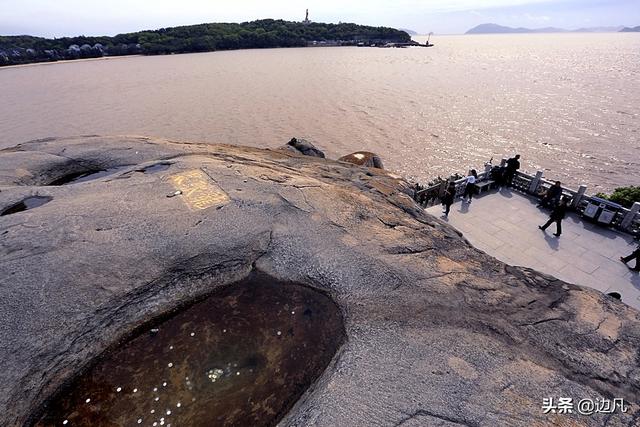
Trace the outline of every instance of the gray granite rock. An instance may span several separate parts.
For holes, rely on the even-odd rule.
[[[314,157],[325,158],[325,154],[311,143],[304,139],[293,137],[288,143],[284,145],[281,149],[290,151],[298,153],[304,155]]]
[[[404,191],[411,186],[392,174],[323,159],[244,147],[183,143],[142,138],[87,137],[37,141],[0,151],[0,212],[31,196],[50,197],[48,204],[0,217],[0,425],[21,426],[57,390],[108,348],[145,322],[258,270],[280,280],[305,284],[328,294],[342,310],[346,340],[325,372],[279,423],[284,426],[441,425],[494,426],[568,425],[635,426],[640,418],[640,313],[596,291],[571,285],[528,269],[508,266],[472,247],[454,229],[423,211]],[[629,412],[594,416],[543,414],[542,403],[546,397],[584,399],[623,397],[630,406]],[[94,171],[111,171],[93,180],[58,186],[46,185],[68,176]]]

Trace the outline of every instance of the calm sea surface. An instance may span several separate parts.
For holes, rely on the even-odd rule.
[[[134,57],[0,69],[0,148],[41,137],[89,134],[129,134],[277,148],[293,136],[307,137],[333,158],[361,149],[380,153],[387,168],[419,182],[456,171],[464,172],[470,167],[481,167],[485,161],[521,153],[525,170],[545,169],[545,176],[575,186],[584,182],[593,190],[610,190],[619,185],[640,184],[640,34],[548,34],[534,35],[441,36],[431,39],[437,45],[431,49],[323,48],[252,50],[153,57]]]

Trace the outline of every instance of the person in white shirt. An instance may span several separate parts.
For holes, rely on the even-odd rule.
[[[473,193],[474,193],[476,188],[475,183],[477,179],[477,173],[475,169],[472,169],[467,177],[467,180],[463,197],[463,200],[466,199],[467,203],[471,203]]]

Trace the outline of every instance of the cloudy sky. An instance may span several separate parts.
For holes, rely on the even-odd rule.
[[[289,20],[303,20],[305,7],[310,9],[310,19],[319,22],[351,22],[411,29],[421,33],[455,34],[464,32],[475,25],[488,22],[511,26],[539,27],[556,26],[570,29],[595,26],[640,25],[640,0],[383,0],[308,0],[304,1],[284,0],[113,0],[99,3],[85,0],[0,0],[0,35],[28,34],[51,37],[75,35],[114,35],[118,33],[205,22],[239,22],[263,18],[279,18]]]

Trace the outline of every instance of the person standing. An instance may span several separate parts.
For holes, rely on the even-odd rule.
[[[516,154],[514,157],[507,160],[506,168],[504,177],[506,186],[511,186],[516,172],[520,167],[520,161],[519,163],[520,155]]]
[[[472,196],[475,191],[476,187],[475,185],[477,178],[477,173],[475,169],[472,169],[467,177],[465,189],[463,197],[463,199],[467,199],[467,203],[471,203],[472,199]]]
[[[566,215],[568,200],[566,197],[563,197],[558,205],[554,207],[549,219],[543,226],[538,226],[538,228],[544,231],[554,222],[556,223],[556,233],[553,234],[559,238],[562,232],[562,228],[561,224]]]
[[[638,245],[638,247],[629,255],[625,257],[620,257],[621,261],[626,264],[630,261],[634,259],[636,260],[635,267],[629,267],[631,270],[636,271],[640,271],[640,245]]]
[[[450,211],[450,208],[454,201],[456,191],[455,182],[450,182],[442,198],[443,212],[444,216],[447,217]]]

